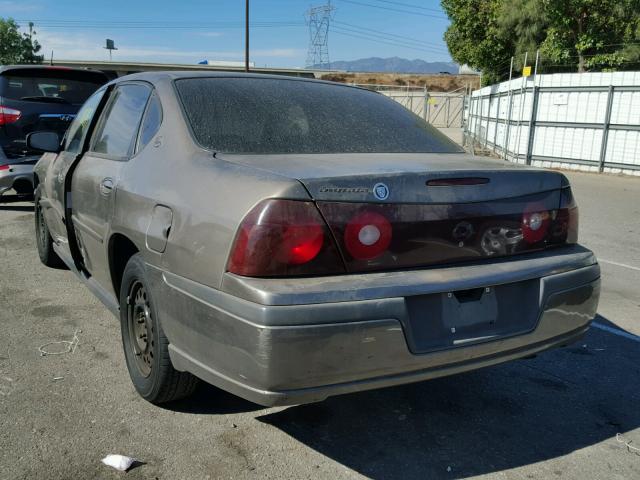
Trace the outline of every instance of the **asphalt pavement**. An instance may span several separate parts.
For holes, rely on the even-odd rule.
[[[264,409],[203,384],[194,398],[161,408],[147,403],[137,395],[128,378],[121,346],[118,322],[69,271],[48,269],[40,264],[35,247],[32,204],[25,202],[0,203],[0,479],[219,479],[308,478],[439,479],[480,478],[499,479],[640,479],[640,432],[640,222],[640,178],[569,173],[580,208],[580,241],[595,251],[601,261],[603,276],[601,305],[595,325],[582,342],[529,359],[423,383],[332,398],[319,404]],[[124,475],[101,464],[100,459],[113,452],[138,458],[141,464]],[[62,339],[73,343],[44,346],[50,352],[72,350],[68,353],[42,356],[38,347]]]

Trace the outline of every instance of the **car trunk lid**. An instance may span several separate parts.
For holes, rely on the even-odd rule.
[[[563,182],[563,176],[555,172],[523,167],[498,160],[474,157],[464,154],[399,154],[386,153],[380,154],[269,155],[219,155],[224,159],[299,180],[306,188],[313,199],[319,201],[406,203],[463,203],[495,200],[559,189]],[[470,184],[454,181],[460,179],[471,180]],[[454,179],[447,185],[434,185]],[[373,187],[383,185],[376,194]]]
[[[287,155],[283,156],[237,155],[220,157],[284,176],[296,178],[305,186],[330,229],[348,272],[378,271],[427,266],[508,256],[577,241],[576,209],[565,177],[558,172],[522,167],[495,160],[456,154],[350,154],[346,155]]]

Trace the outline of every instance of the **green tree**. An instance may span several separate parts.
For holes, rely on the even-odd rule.
[[[532,60],[536,50],[540,50],[542,71],[550,71],[554,69],[579,71],[627,69],[640,67],[640,0],[489,0],[485,2],[477,0],[442,0],[442,5],[452,22],[444,35],[452,56],[458,63],[466,63],[483,71],[485,84],[504,79],[508,74],[508,67],[511,55],[516,57],[515,68],[521,69],[524,52],[528,52]]]
[[[629,25],[637,17],[640,4],[637,0],[536,0],[542,2],[550,23],[544,40],[540,45],[541,53],[553,62],[576,66],[578,73],[594,69],[606,69],[620,67],[625,63],[624,48]]]
[[[21,33],[15,21],[11,18],[7,19],[0,18],[0,64],[22,64],[41,63],[43,59],[43,55],[37,55],[41,48],[35,37],[36,33],[33,28],[33,23],[29,24],[29,33]]]
[[[491,83],[500,80],[500,73],[507,69],[509,60],[513,52],[512,42],[503,36],[498,22],[499,13],[503,2],[499,0],[442,0],[442,7],[451,20],[451,23],[447,29],[444,36],[453,59],[460,64],[467,64],[482,71],[484,83]]]
[[[503,2],[499,11],[497,22],[499,29],[500,35],[504,42],[510,44],[510,49],[514,59],[514,68],[519,71],[523,66],[524,55],[527,51],[531,56],[546,38],[546,32],[549,25],[549,18],[541,0],[513,0]]]

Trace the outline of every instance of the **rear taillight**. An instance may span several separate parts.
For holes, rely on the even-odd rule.
[[[551,239],[551,243],[577,243],[578,238],[579,216],[579,211],[570,187],[566,187],[562,189],[560,203],[560,207],[556,214],[552,224],[550,235]]]
[[[13,123],[20,119],[21,113],[20,111],[15,109],[0,105],[0,125],[4,125]]]
[[[368,260],[373,259],[383,254],[389,246],[392,236],[392,228],[390,223],[385,216],[379,213],[365,210],[352,218],[347,225],[345,231],[344,238],[346,249],[353,258],[360,260]]]
[[[525,206],[525,211],[523,215],[521,227],[523,240],[528,243],[533,244],[543,241],[548,236],[552,215],[550,211],[544,209],[543,205],[533,204]]]
[[[0,171],[5,171],[10,170],[10,165],[0,165]]]
[[[577,243],[578,231],[578,208],[575,201],[570,187],[566,187],[562,189],[560,196],[560,207],[556,210],[544,210],[544,207],[534,204],[527,206],[523,215],[521,228],[524,241],[530,244],[536,244],[544,241],[550,244],[569,243]]]
[[[232,273],[245,276],[264,277],[344,273],[344,267],[327,227],[315,205],[311,202],[274,199],[261,202],[243,219],[235,238],[228,261],[227,270]]]

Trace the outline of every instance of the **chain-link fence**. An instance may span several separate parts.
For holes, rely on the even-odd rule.
[[[490,86],[473,92],[466,102],[464,129],[465,137],[471,138],[496,154],[511,161],[537,166],[576,169],[600,172],[640,174],[640,72],[612,72],[608,73],[555,74],[525,77]]]

